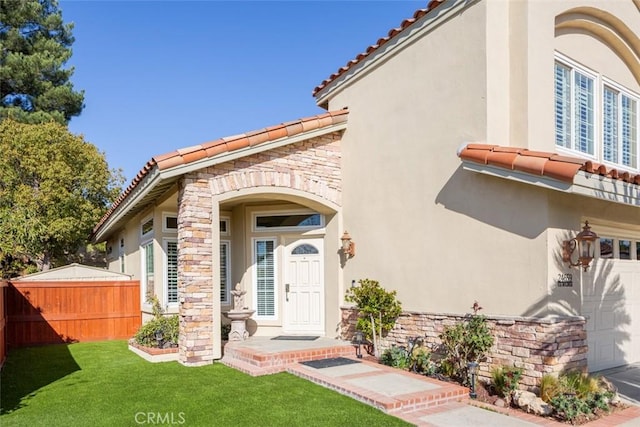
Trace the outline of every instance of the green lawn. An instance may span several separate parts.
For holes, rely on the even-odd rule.
[[[407,426],[404,422],[361,403],[286,373],[259,377],[251,377],[218,363],[202,367],[185,367],[176,362],[154,364],[147,362],[128,350],[125,341],[108,341],[104,342],[46,346],[12,350],[2,370],[0,423],[3,427],[14,426],[130,426],[145,425],[226,426]]]

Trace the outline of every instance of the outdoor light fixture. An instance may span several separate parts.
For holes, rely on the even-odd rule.
[[[356,354],[357,358],[362,358],[363,356],[362,355],[361,346],[366,343],[366,341],[362,332],[360,331],[356,331],[353,340],[354,345],[355,343],[356,349]]]
[[[562,254],[563,258],[563,262],[567,263],[571,266],[581,266],[585,273],[594,257],[595,247],[595,241],[599,238],[597,234],[591,231],[588,221],[586,221],[582,231],[574,238],[563,242],[563,250]],[[574,263],[572,260],[572,254],[577,249],[578,251],[578,260]]]
[[[350,234],[346,231],[345,230],[341,238],[342,246],[342,250],[344,254],[350,258],[354,257],[355,255],[355,242],[352,241]]]
[[[479,366],[477,362],[472,361],[467,363],[468,372],[471,378],[471,387],[470,392],[469,394],[470,398],[475,399],[477,398],[476,387],[476,377],[478,373],[478,368]]]

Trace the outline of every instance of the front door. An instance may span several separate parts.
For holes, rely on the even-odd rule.
[[[324,314],[323,241],[320,237],[315,239],[300,239],[289,242],[285,247],[284,268],[284,323],[283,328],[285,332],[301,334],[324,334]]]

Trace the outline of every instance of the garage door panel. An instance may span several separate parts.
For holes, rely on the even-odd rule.
[[[590,371],[600,370],[640,361],[640,345],[638,341],[640,326],[640,263],[636,261],[616,260],[608,260],[604,263],[601,259],[592,274],[584,274],[583,279],[583,301],[582,314],[587,317],[586,327],[589,347],[588,360]]]

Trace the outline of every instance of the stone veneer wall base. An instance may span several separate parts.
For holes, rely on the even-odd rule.
[[[587,342],[586,319],[580,316],[539,318],[527,317],[493,316],[486,315],[494,340],[494,345],[486,359],[480,365],[479,377],[486,380],[491,378],[491,368],[498,366],[515,366],[524,369],[520,387],[536,391],[543,374],[557,374],[569,370],[587,370]],[[394,329],[382,340],[381,348],[385,349],[393,345],[407,346],[410,338],[418,336],[423,337],[428,344],[435,347],[441,343],[439,337],[445,327],[464,320],[466,315],[443,313],[403,312],[396,322]],[[349,339],[353,336],[357,319],[357,310],[352,307],[342,307],[341,339]]]

